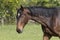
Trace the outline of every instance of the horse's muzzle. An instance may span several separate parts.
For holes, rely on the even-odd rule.
[[[22,30],[19,29],[15,30],[19,33],[22,33]]]

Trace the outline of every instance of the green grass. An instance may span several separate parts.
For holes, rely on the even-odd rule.
[[[26,25],[23,31],[23,33],[19,34],[16,32],[16,25],[8,25],[0,26],[0,40],[43,40],[43,33],[41,29],[41,25],[36,24],[32,23],[30,23]],[[51,40],[60,40],[58,37],[52,37]]]

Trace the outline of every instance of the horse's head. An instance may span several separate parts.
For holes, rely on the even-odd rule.
[[[17,10],[17,29],[16,29],[18,33],[21,33],[22,32],[24,27],[27,23],[30,18],[29,13],[30,11],[22,6],[21,7],[21,8]]]

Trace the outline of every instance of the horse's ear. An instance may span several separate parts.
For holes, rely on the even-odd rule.
[[[21,4],[21,9],[23,12],[24,8]]]

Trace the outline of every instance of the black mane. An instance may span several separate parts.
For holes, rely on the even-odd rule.
[[[40,16],[49,17],[53,15],[56,15],[57,12],[57,8],[56,7],[52,7],[50,8],[38,6],[39,7],[35,6],[33,7],[25,7],[28,8],[30,11],[32,16]]]

